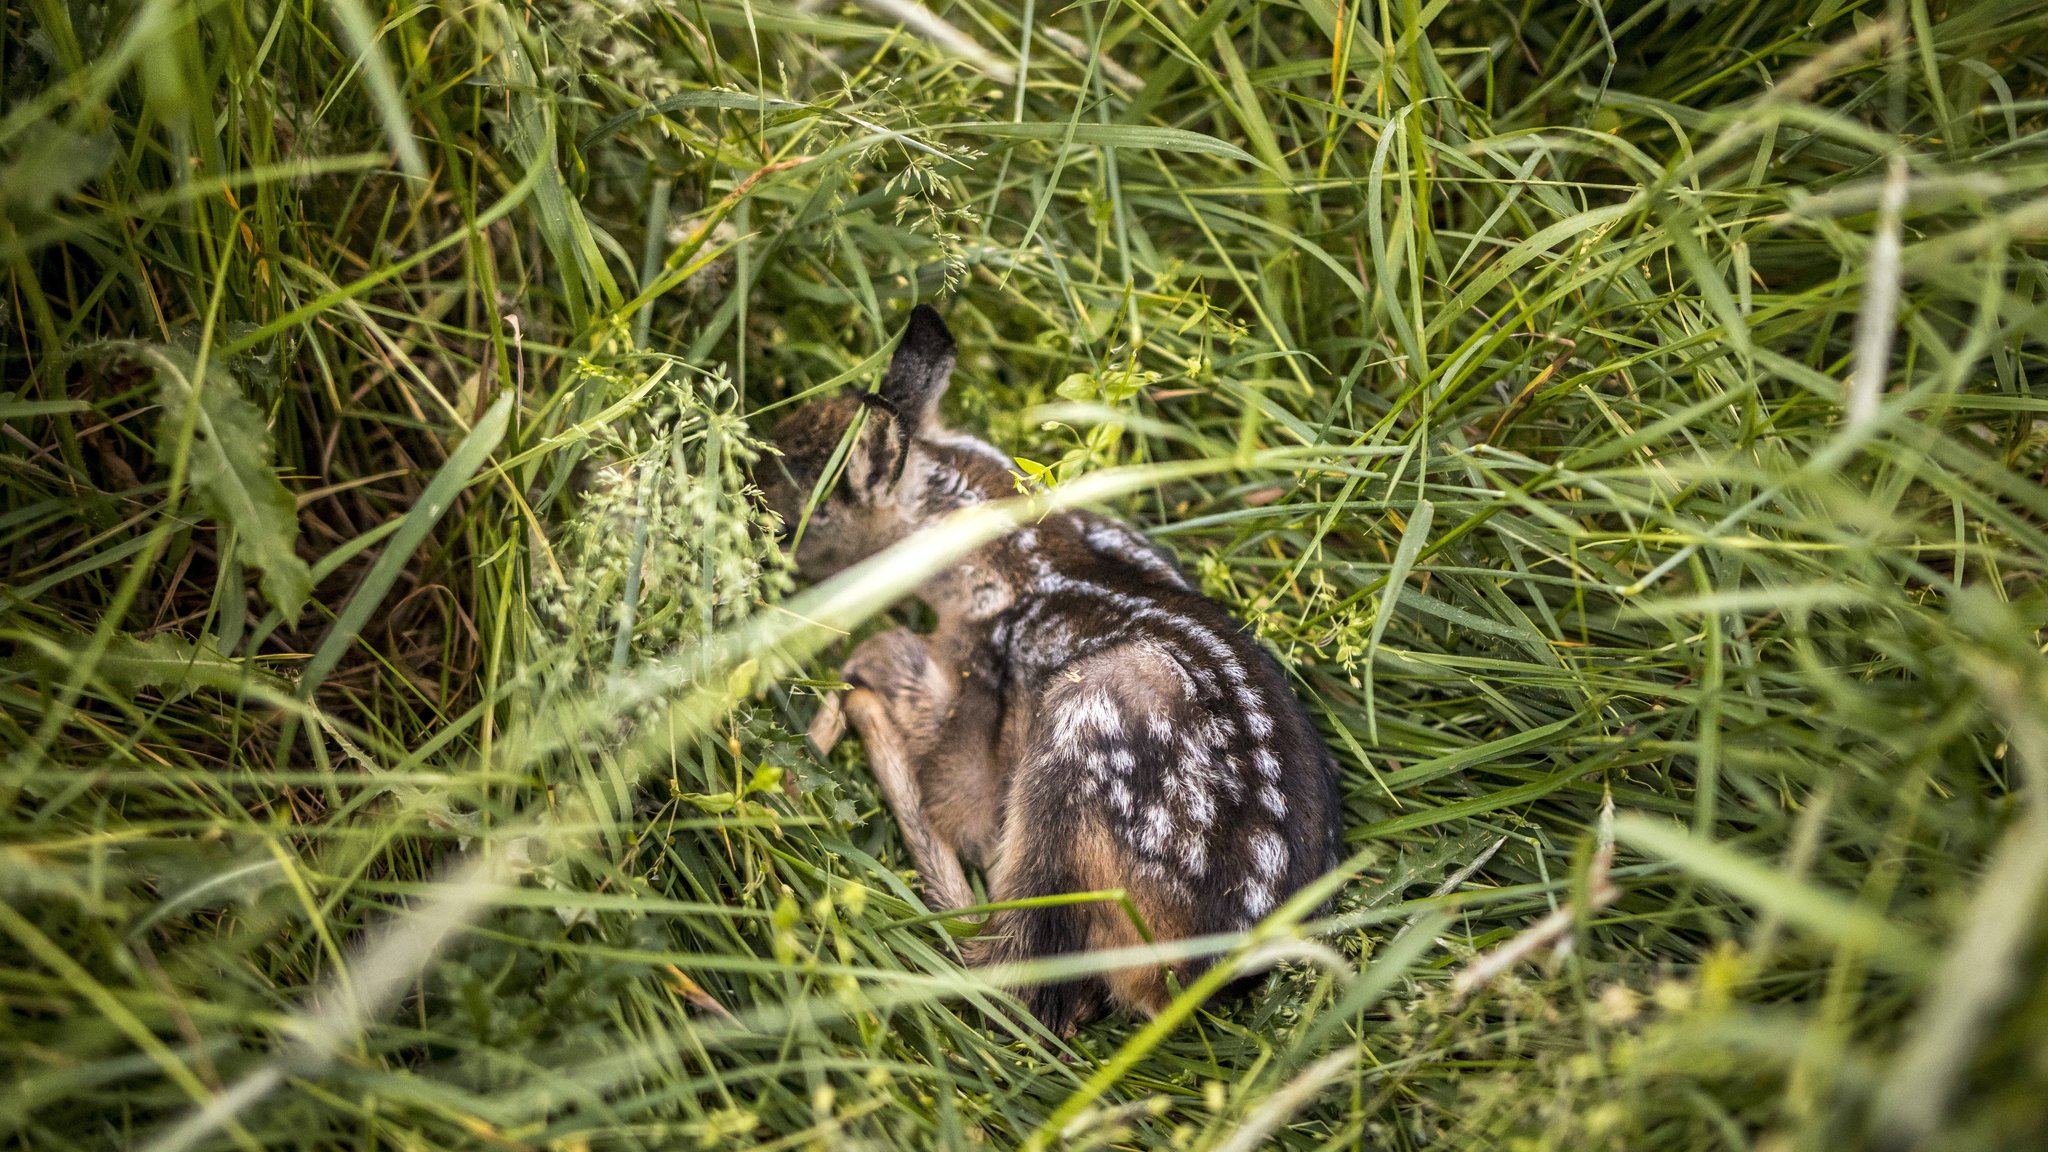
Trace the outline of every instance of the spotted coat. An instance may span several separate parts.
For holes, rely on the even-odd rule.
[[[882,736],[911,760],[892,808],[920,857],[928,894],[941,904],[968,900],[951,854],[987,870],[991,899],[1124,888],[1156,939],[1244,930],[1336,862],[1339,817],[1333,760],[1279,666],[1242,625],[1192,586],[1169,555],[1126,524],[1081,510],[1056,513],[982,548],[919,590],[938,620],[933,633],[885,632],[857,649],[844,675],[876,700],[862,731],[872,754]],[[840,396],[800,408],[774,430],[781,469],[763,488],[787,526],[794,525],[857,418],[841,476],[804,523],[796,560],[814,578],[840,569],[967,505],[1016,494],[1011,461],[991,445],[939,425],[936,409],[953,367],[954,342],[935,312],[922,306],[913,315],[880,391],[867,398]],[[1103,902],[998,912],[984,928],[969,959],[997,963],[1135,943],[1139,938],[1121,906]],[[1019,992],[1041,1019],[1064,1031],[1113,1002],[1153,1012],[1170,992],[1155,966]],[[1194,960],[1176,966],[1183,982],[1204,967]]]

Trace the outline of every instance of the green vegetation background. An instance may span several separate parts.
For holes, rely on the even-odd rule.
[[[911,1148],[2004,1149],[2048,1146],[2048,487],[2048,20],[2039,0],[937,2],[959,42],[852,3],[19,0],[0,39],[0,1142],[29,1147]],[[915,576],[1001,524],[958,524],[895,566],[796,590],[743,489],[776,406],[870,379],[912,300],[939,301],[964,348],[950,413],[1027,462],[1059,500],[1106,504],[1152,532],[1281,654],[1340,757],[1353,859],[1326,915],[1294,906],[1250,938],[1199,944],[1269,973],[1240,1002],[1091,1026],[1069,1046],[1012,1020],[918,901],[855,744],[818,763],[798,739],[847,632],[873,626]],[[1466,996],[1453,984],[1481,955],[1554,914],[1565,931]]]

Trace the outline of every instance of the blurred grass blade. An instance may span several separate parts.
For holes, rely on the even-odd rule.
[[[1349,1071],[1360,1055],[1357,1048],[1344,1048],[1325,1056],[1276,1089],[1247,1114],[1224,1143],[1218,1146],[1217,1152],[1252,1152],[1263,1145],[1281,1125],[1285,1123],[1313,1097]]]
[[[1892,971],[1915,976],[1926,972],[1930,960],[1924,944],[1908,931],[1873,912],[1797,878],[1775,872],[1763,864],[1724,845],[1699,840],[1678,827],[1628,812],[1615,818],[1614,829],[1616,840],[1652,857],[1665,860],[1688,873],[1830,941],[1862,951]]]
[[[421,969],[514,874],[505,853],[487,848],[464,861],[413,910],[382,929],[351,959],[347,970],[315,995],[305,1011],[287,1031],[292,1042],[224,1093],[215,1096],[146,1146],[151,1152],[184,1152],[221,1127],[239,1128],[239,1116],[284,1083],[288,1076],[317,1074],[416,981]]]
[[[1894,1058],[1873,1098],[1875,1123],[1898,1147],[1919,1147],[1942,1131],[1975,1054],[2000,1011],[2024,989],[2024,951],[2036,938],[2048,900],[2048,804],[2036,798],[2025,813],[2011,825],[1979,881],[1978,888],[1909,1026],[1906,1044]]]
[[[120,998],[93,978],[90,972],[47,938],[8,903],[0,900],[0,930],[16,941],[21,947],[100,1010],[103,1019],[128,1036],[153,1064],[159,1066],[182,1093],[206,1106],[218,1100],[174,1051],[151,1033],[147,1025],[126,1007]],[[238,1145],[248,1150],[262,1146],[231,1117],[224,1117]]]
[[[1082,121],[1077,123],[1042,122],[983,121],[979,122],[958,122],[936,126],[933,131],[950,131],[1005,140],[1027,140],[1049,142],[1071,140],[1073,144],[1093,147],[1143,149],[1199,154],[1235,160],[1253,167],[1264,167],[1255,157],[1241,148],[1221,139],[1185,129]]]
[[[1891,157],[1880,193],[1875,233],[1872,238],[1863,299],[1858,315],[1855,356],[1845,404],[1845,422],[1851,430],[1862,430],[1877,418],[1881,393],[1887,378],[1901,286],[1901,216],[1908,194],[1908,168],[1904,155]]]
[[[411,125],[410,112],[389,63],[377,42],[377,31],[362,0],[327,0],[346,45],[353,53],[378,112],[385,134],[402,170],[413,179],[425,180],[427,167]]]
[[[2006,725],[2010,763],[2033,778],[2020,810],[1993,849],[1950,941],[1874,1097],[1872,1111],[1877,1130],[1899,1147],[1924,1147],[1954,1122],[1951,1115],[1975,1054],[2014,998],[2028,995],[2027,950],[2037,947],[2048,908],[2048,796],[2041,789],[2048,777],[2048,663],[2026,641],[2010,645],[2010,633],[1996,639],[2008,645],[2013,664],[1969,652],[1964,661],[1996,706]],[[1965,601],[1964,610],[1977,628],[2009,628],[2014,620],[2006,606],[1979,596]]]
[[[2048,312],[2048,1],[1699,3],[1014,5],[761,0],[484,6],[30,0],[0,21],[0,814],[0,1145],[642,1148],[1354,1148],[2000,1152],[2040,1144],[2043,875],[2040,622],[2048,616]],[[816,756],[803,741],[844,650],[881,628],[929,625],[934,574],[999,537],[1080,507],[1128,520],[1271,654],[1331,745],[1344,856],[1254,928],[965,969],[971,917],[929,913],[858,742]],[[790,409],[881,376],[911,304],[938,306],[959,343],[946,423],[989,443],[988,468],[1041,460],[1054,490],[992,500],[804,588],[756,491],[784,477],[765,435]],[[1216,961],[1152,1018],[1116,1012],[1060,1038],[1020,1013],[1011,989],[1151,964]],[[1138,902],[1111,886],[1026,901],[1084,903],[1125,924]],[[1626,856],[1607,869],[1601,798],[1612,792]],[[466,888],[464,863],[495,854],[502,884]],[[1461,1007],[1457,972],[1496,977]]]
[[[1016,84],[1016,69],[997,57],[968,35],[939,17],[916,0],[857,0],[861,4],[888,19],[900,22],[923,39],[935,43],[950,53],[963,59],[997,83],[1006,86]]]

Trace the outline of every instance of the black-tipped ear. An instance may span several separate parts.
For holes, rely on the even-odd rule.
[[[937,311],[928,305],[921,304],[914,308],[878,394],[901,422],[905,439],[915,436],[919,430],[935,424],[938,405],[947,388],[956,358],[956,343]]]

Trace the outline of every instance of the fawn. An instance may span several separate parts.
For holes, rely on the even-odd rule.
[[[856,730],[913,855],[928,900],[941,911],[973,903],[961,860],[985,869],[993,901],[1121,887],[1158,940],[1245,929],[1337,861],[1339,810],[1334,761],[1274,659],[1220,606],[1196,591],[1166,554],[1124,523],[1082,511],[1063,511],[982,547],[919,588],[937,623],[928,636],[900,629],[871,636],[845,662],[846,698],[830,698],[813,727],[813,742],[828,750],[844,717]],[[818,579],[868,556],[964,506],[1017,493],[1011,460],[991,445],[942,426],[937,411],[955,362],[955,342],[937,312],[922,304],[913,312],[878,392],[816,400],[781,420],[771,434],[784,474],[764,484],[764,499],[790,530],[861,409],[867,416],[846,451],[838,481],[812,511],[795,548],[799,573]],[[1121,906],[1101,901],[996,912],[967,950],[969,963],[987,964],[1139,944],[1138,931]],[[1152,1014],[1170,997],[1161,967],[1150,965],[1021,992],[1026,1007],[1062,1036],[1115,1003]],[[1172,965],[1183,984],[1208,965],[1199,959]]]

